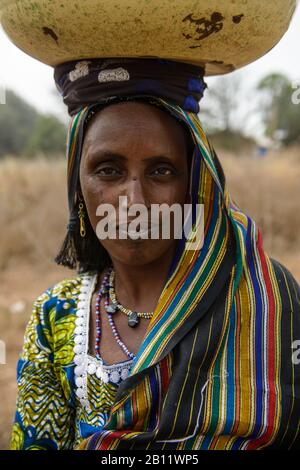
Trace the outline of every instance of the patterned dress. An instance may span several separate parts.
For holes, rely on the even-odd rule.
[[[12,435],[11,448],[18,450],[41,449],[73,449],[85,438],[102,428],[108,417],[119,383],[128,376],[133,360],[124,361],[114,365],[108,365],[103,361],[91,356],[88,352],[88,329],[91,298],[97,281],[97,273],[84,273],[72,279],[67,279],[46,290],[35,302],[32,314],[26,330],[23,349],[18,362],[17,371],[18,391],[16,412]]]

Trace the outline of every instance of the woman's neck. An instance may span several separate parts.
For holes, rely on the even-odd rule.
[[[115,290],[118,301],[124,306],[132,310],[139,311],[154,311],[162,291],[166,283],[168,274],[175,252],[176,245],[174,244],[163,256],[151,263],[144,265],[130,265],[122,263],[118,260],[112,259],[115,272]]]

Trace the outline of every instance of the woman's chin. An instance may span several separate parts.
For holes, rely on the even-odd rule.
[[[152,263],[162,258],[167,251],[171,248],[170,240],[166,247],[166,243],[159,243],[159,240],[143,239],[132,240],[128,238],[124,240],[115,240],[114,246],[104,246],[112,259],[116,259],[120,262],[134,266],[140,266]]]

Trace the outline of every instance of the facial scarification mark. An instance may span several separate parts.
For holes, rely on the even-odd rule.
[[[236,15],[232,17],[232,19],[233,23],[238,24],[239,24],[244,16],[244,14],[239,14],[241,15]]]
[[[53,30],[53,29],[47,27],[43,27],[42,30],[45,35],[48,35],[52,37],[56,42],[57,44],[58,42],[58,37],[54,31]]]
[[[209,20],[204,17],[198,19],[194,18],[192,13],[186,16],[181,22],[186,23],[187,28],[190,30],[182,33],[185,38],[189,40],[190,39],[200,41],[215,33],[217,33],[222,30],[224,17],[220,12],[214,12]],[[190,48],[194,48],[201,47],[201,45],[191,45]]]

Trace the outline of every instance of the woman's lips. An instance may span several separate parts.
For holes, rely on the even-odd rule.
[[[159,225],[145,226],[141,226],[137,228],[139,229],[129,229],[129,225],[119,225],[121,226],[117,226],[118,233],[126,238],[128,237],[132,239],[147,239],[152,238],[151,235],[152,234],[158,233],[159,229]],[[146,237],[144,238],[141,237]]]

